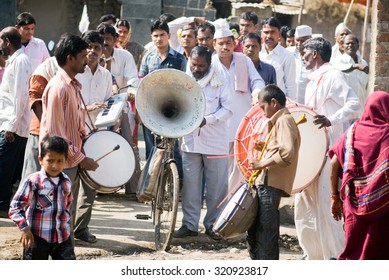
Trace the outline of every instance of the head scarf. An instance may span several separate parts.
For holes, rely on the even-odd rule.
[[[343,196],[349,196],[350,206],[356,215],[373,217],[377,217],[389,210],[389,102],[389,94],[382,91],[378,91],[373,93],[367,98],[363,113],[359,121],[355,122],[329,151],[330,158],[335,153],[343,168],[343,174],[341,191]]]

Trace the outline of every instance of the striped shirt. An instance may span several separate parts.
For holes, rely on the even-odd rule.
[[[46,136],[59,136],[65,139],[69,146],[68,157],[64,168],[71,168],[77,166],[85,157],[82,151],[82,139],[86,136],[85,127],[85,109],[82,103],[80,90],[82,85],[75,79],[72,80],[62,68],[59,68],[57,74],[51,79],[46,87],[42,97],[43,114],[42,114],[40,134],[40,141]]]
[[[25,180],[16,193],[11,203],[9,213],[10,218],[17,224],[20,230],[30,227],[33,234],[38,236],[50,243],[61,243],[69,239],[70,235],[70,207],[73,198],[71,192],[71,180],[63,173],[58,174],[59,180],[57,184],[48,176],[42,167],[42,170],[32,174]]]

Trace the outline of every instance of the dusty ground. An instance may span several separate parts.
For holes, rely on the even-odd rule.
[[[200,236],[181,239],[173,239],[171,250],[167,252],[156,252],[154,248],[154,229],[151,220],[139,220],[134,217],[138,214],[146,214],[151,215],[151,205],[136,202],[133,197],[125,195],[123,190],[115,194],[98,196],[94,204],[92,218],[90,225],[90,231],[97,236],[98,241],[92,245],[77,239],[75,251],[78,259],[122,259],[167,260],[182,259],[187,260],[198,259],[202,260],[217,259],[229,259],[248,260],[249,257],[244,240],[244,236],[230,240],[214,241],[204,234],[204,228],[200,228]],[[281,199],[281,220],[280,259],[301,259],[302,253],[296,238],[294,226],[289,225],[293,222],[293,213],[290,209],[293,199]],[[19,242],[20,232],[10,219],[0,219],[0,260],[17,260],[21,258],[22,249]],[[141,167],[145,164],[145,149],[143,141],[139,141],[138,145],[141,158]],[[179,207],[176,229],[181,226],[182,213]],[[205,209],[201,213],[205,216]]]
[[[137,220],[134,215],[141,214],[152,214],[150,205],[136,202],[122,192],[111,195],[98,196],[94,206],[90,230],[98,239],[97,243],[91,244],[78,240],[76,242],[76,254],[78,259],[132,259],[165,260],[183,259],[187,260],[198,259],[202,260],[221,259],[227,260],[232,259],[244,260],[249,259],[243,236],[230,240],[214,241],[204,234],[204,229],[202,228],[199,236],[180,239],[173,239],[171,251],[167,252],[158,252],[154,250],[154,230],[151,220]],[[20,233],[16,226],[8,219],[0,219],[0,260],[16,260],[21,258]],[[295,236],[293,226],[282,225],[281,229],[280,248],[280,259],[301,259],[302,253]],[[176,228],[181,226],[182,213],[180,208]]]

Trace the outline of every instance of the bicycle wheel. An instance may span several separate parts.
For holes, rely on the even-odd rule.
[[[155,219],[155,242],[156,250],[160,250],[169,251],[171,242],[175,228],[178,207],[179,197],[179,176],[176,164],[173,160],[165,164],[161,180],[158,188],[154,215]]]

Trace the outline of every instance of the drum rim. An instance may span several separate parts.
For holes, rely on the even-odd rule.
[[[231,229],[226,231],[225,229],[230,226],[235,226],[229,222],[232,222],[231,215],[236,215],[236,214],[242,205],[242,203],[246,200],[248,196],[251,196],[250,192],[252,188],[246,183],[242,183],[232,194],[228,194],[229,198],[225,203],[222,210],[219,213],[213,224],[213,228],[215,232],[216,232],[225,238],[228,239],[234,238],[244,233],[245,231],[238,232],[237,229]],[[233,209],[229,215],[228,219],[225,219],[222,215],[226,208],[229,204],[233,198],[237,193],[240,189],[243,189],[241,196],[239,198],[239,205]],[[253,207],[258,208],[258,200],[256,195],[251,202],[253,202],[246,208],[243,209],[249,213],[253,212],[248,210]],[[248,224],[252,223],[255,219],[256,215],[252,216],[248,216],[251,220],[246,219],[243,225],[249,228]],[[224,220],[219,227],[215,227],[217,223],[220,219]],[[240,222],[239,224],[241,227],[242,225]],[[257,206],[253,206],[254,203]]]
[[[83,179],[83,182],[89,187],[97,192],[104,193],[114,193],[118,191],[123,188],[124,188],[124,185],[128,183],[135,172],[135,165],[137,164],[134,164],[134,169],[132,172],[131,176],[129,176],[129,178],[125,183],[111,187],[104,186],[99,184],[93,180],[91,176],[89,175],[88,171],[80,167],[78,171],[81,179]],[[106,132],[113,133],[121,137],[128,143],[132,153],[134,160],[136,161],[135,153],[132,146],[131,145],[120,133],[106,129],[99,129],[99,130],[89,133],[83,140],[83,148],[88,139],[93,135],[97,133],[104,132]]]

